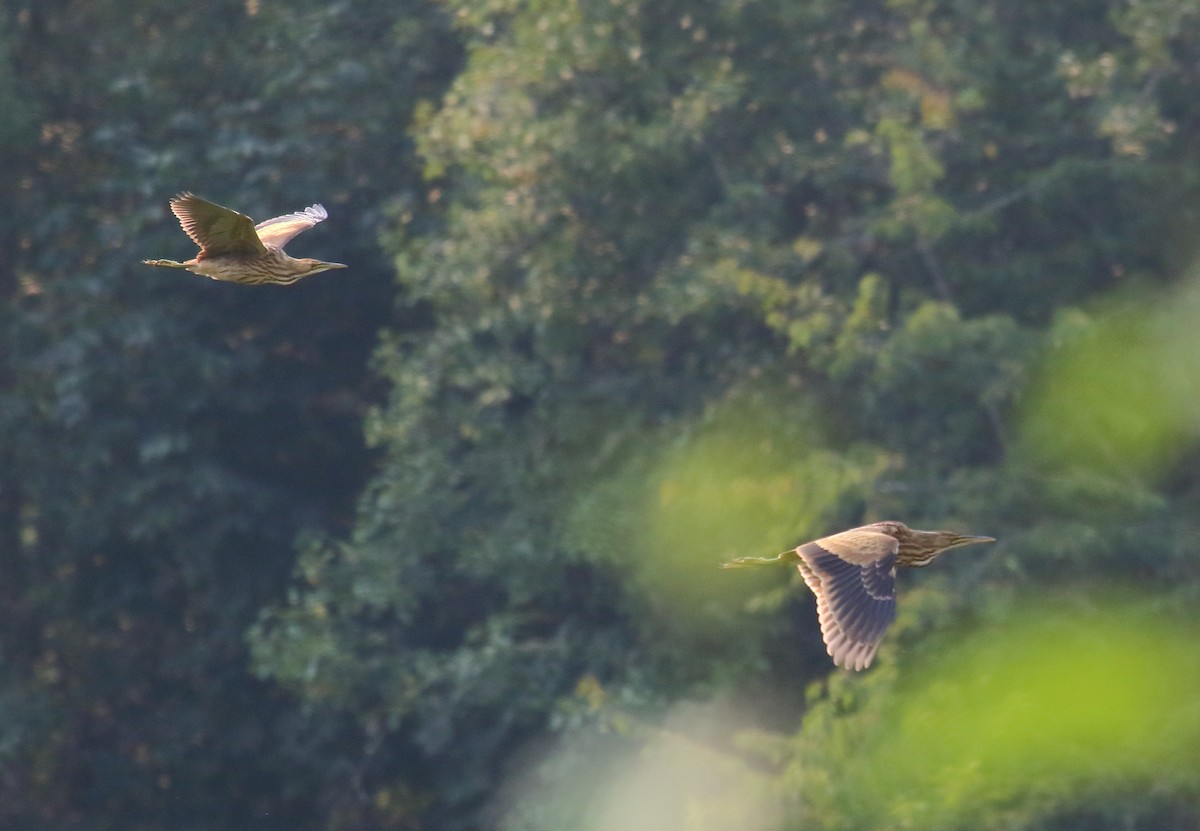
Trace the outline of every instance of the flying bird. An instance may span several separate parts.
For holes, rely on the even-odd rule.
[[[201,249],[193,259],[183,262],[166,259],[143,260],[148,265],[182,269],[217,280],[253,285],[264,284],[289,285],[319,272],[347,267],[342,264],[306,258],[298,259],[285,254],[283,248],[293,237],[327,218],[328,214],[322,205],[316,204],[300,212],[283,215],[255,224],[249,217],[189,193],[183,193],[170,200],[170,206],[185,232]]]
[[[923,531],[911,529],[901,522],[884,521],[852,529],[803,544],[774,558],[740,558],[724,564],[722,568],[739,568],[770,564],[795,563],[808,587],[816,595],[819,623],[826,647],[835,664],[853,670],[862,670],[869,666],[886,630],[896,617],[895,584],[896,566],[924,567],[947,550],[965,545],[996,541],[991,537],[962,535],[945,531]]]

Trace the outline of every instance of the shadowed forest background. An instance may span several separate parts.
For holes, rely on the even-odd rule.
[[[653,829],[1192,829],[1200,825],[1200,475],[1200,7],[1192,0],[724,0],[167,1],[0,0],[0,826],[6,829],[649,831]],[[731,556],[769,556],[804,540],[881,518],[998,537],[899,578],[899,618],[868,673],[836,671],[824,653],[812,600],[794,572],[722,573]],[[193,255],[166,202],[185,189],[263,220],[322,201],[331,218],[290,245],[290,253],[351,264],[288,289],[240,287],[140,266],[141,258]]]

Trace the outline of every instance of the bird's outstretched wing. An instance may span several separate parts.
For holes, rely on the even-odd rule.
[[[239,255],[250,256],[263,254],[267,251],[255,230],[253,222],[249,217],[227,208],[215,204],[189,193],[183,193],[170,200],[170,206],[185,232],[201,249],[198,259],[222,255]]]
[[[827,651],[836,664],[852,670],[865,669],[870,663],[887,628],[895,620],[895,567],[898,542],[888,535],[857,529],[805,544],[796,549],[799,556],[798,569],[817,599],[818,616]],[[843,538],[856,533],[855,539]]]
[[[258,237],[264,244],[277,246],[281,248],[295,236],[303,231],[328,218],[328,214],[322,205],[314,204],[303,211],[285,215],[266,220],[254,227]]]

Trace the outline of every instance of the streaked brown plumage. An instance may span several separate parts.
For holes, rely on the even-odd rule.
[[[737,568],[768,564],[795,563],[808,586],[816,596],[819,622],[828,653],[837,665],[861,671],[869,666],[886,630],[895,618],[895,566],[921,567],[929,564],[946,550],[964,545],[995,541],[991,537],[961,535],[944,531],[922,531],[909,528],[902,522],[886,521],[848,530],[801,545],[774,558],[740,558],[725,564],[723,568]]]
[[[170,200],[170,206],[185,232],[201,249],[194,259],[183,262],[165,259],[143,260],[146,265],[184,269],[213,279],[251,285],[263,284],[288,285],[319,272],[347,267],[342,264],[309,259],[292,258],[283,251],[283,246],[295,236],[327,218],[327,212],[319,203],[299,212],[276,217],[255,225],[249,217],[191,194],[183,193]]]

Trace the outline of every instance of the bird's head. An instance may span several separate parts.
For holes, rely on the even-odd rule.
[[[308,276],[328,270],[347,268],[345,264],[330,262],[326,262],[310,258],[304,258],[299,261],[306,270],[303,276]]]
[[[995,542],[994,538],[986,536],[965,535],[947,531],[923,531],[908,528],[907,539],[901,537],[898,559],[901,564],[911,567],[926,566],[942,553],[950,549],[977,543]]]

